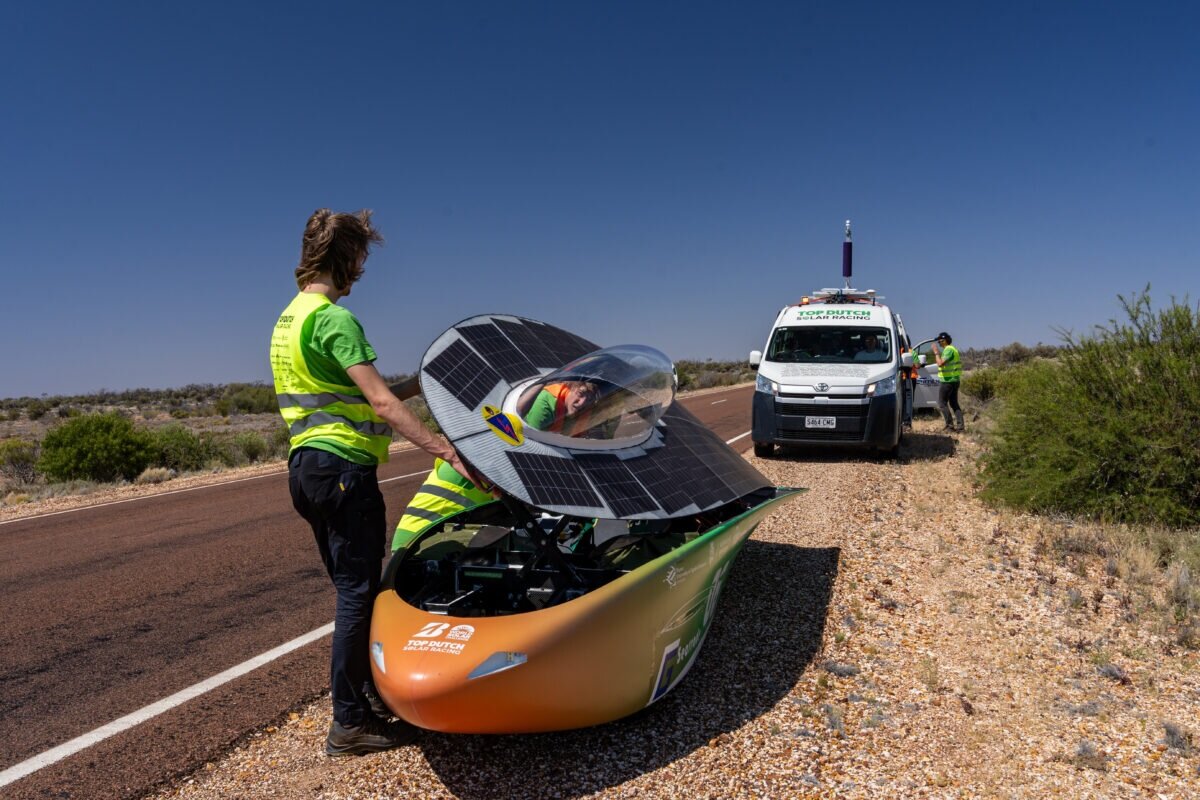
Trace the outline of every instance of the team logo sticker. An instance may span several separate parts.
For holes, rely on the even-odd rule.
[[[523,442],[523,424],[518,417],[503,412],[491,405],[483,405],[482,414],[484,420],[495,434],[502,440],[511,445],[520,446]]]

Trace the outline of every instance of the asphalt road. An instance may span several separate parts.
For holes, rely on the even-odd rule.
[[[330,623],[335,597],[306,526],[291,507],[284,473],[0,525],[0,598],[0,772]],[[328,636],[324,637],[188,702],[0,788],[4,798],[137,797],[196,768],[328,688]],[[682,398],[683,405],[725,440],[749,431],[751,387]],[[432,463],[424,451],[404,451],[380,469],[379,477],[393,524]],[[748,436],[732,444],[739,452],[751,446]]]

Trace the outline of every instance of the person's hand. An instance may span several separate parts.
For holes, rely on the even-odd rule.
[[[500,491],[495,485],[488,482],[464,460],[460,456],[457,451],[453,451],[451,456],[444,459],[457,471],[462,475],[467,478],[478,488],[483,491],[491,493],[493,497],[500,497]]]

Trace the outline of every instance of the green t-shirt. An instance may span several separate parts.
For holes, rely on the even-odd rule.
[[[544,389],[538,393],[534,402],[525,417],[525,423],[537,430],[546,430],[554,423],[557,398],[550,392]]]
[[[301,332],[301,347],[306,364],[314,377],[324,382],[347,386],[355,385],[345,369],[359,364],[375,362],[377,355],[367,340],[362,326],[352,312],[332,303],[320,307],[306,319]],[[305,441],[304,446],[328,451],[357,464],[372,465],[377,463],[375,456],[367,451],[347,446],[344,442],[319,437]]]

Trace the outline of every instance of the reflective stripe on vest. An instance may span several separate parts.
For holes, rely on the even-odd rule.
[[[942,351],[943,356],[942,358],[943,364],[939,365],[938,373],[940,382],[955,382],[960,380],[962,372],[962,365],[959,353],[953,345],[947,345]]]
[[[398,550],[405,546],[435,523],[466,510],[494,499],[491,495],[478,489],[465,478],[460,476],[454,480],[445,480],[439,477],[439,469],[446,463],[441,459],[437,459],[433,469],[408,505],[398,524],[393,541],[392,550]]]
[[[305,360],[301,339],[305,322],[321,308],[332,303],[324,294],[301,292],[285,310],[274,328],[271,343],[271,360],[280,412],[289,429],[291,450],[314,440],[332,441],[351,449],[369,453],[378,464],[387,461],[392,432],[390,426],[376,414],[357,386],[334,384],[315,378]]]

